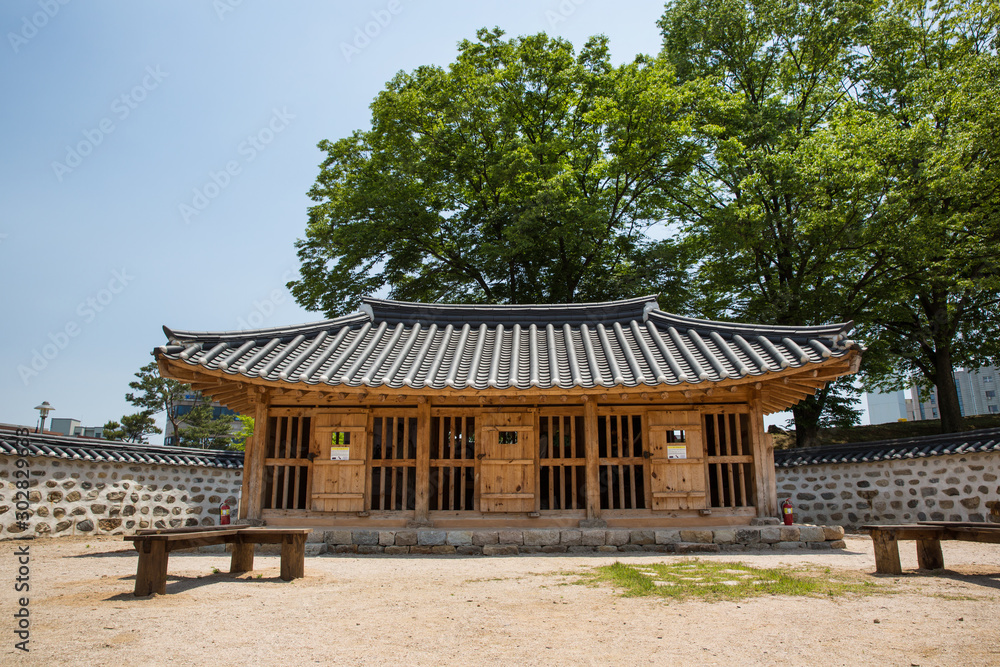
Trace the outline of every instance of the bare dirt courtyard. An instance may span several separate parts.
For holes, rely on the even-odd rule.
[[[137,557],[130,544],[111,538],[66,538],[0,542],[0,564],[5,591],[0,597],[0,663],[7,665],[163,665],[439,664],[912,665],[1000,665],[1000,550],[995,545],[943,542],[947,571],[917,574],[914,542],[902,542],[903,577],[875,577],[871,541],[849,535],[845,551],[825,552],[705,554],[702,561],[738,561],[757,567],[808,567],[880,585],[877,593],[830,598],[765,596],[736,602],[670,601],[655,597],[624,597],[609,584],[581,585],[576,575],[610,563],[646,564],[685,558],[666,554],[541,555],[506,557],[409,556],[319,556],[306,558],[306,577],[286,584],[278,578],[278,556],[257,556],[254,573],[229,576],[227,554],[175,554],[170,557],[167,595],[136,599],[132,594]],[[30,550],[30,654],[15,649],[17,549],[27,544]]]

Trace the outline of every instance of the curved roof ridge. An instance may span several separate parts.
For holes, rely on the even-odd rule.
[[[657,309],[649,313],[650,317],[662,322],[667,325],[685,329],[692,328],[704,328],[713,329],[725,335],[748,334],[756,335],[770,333],[803,336],[828,336],[835,337],[840,334],[845,335],[853,329],[854,321],[823,325],[801,326],[768,325],[737,322],[728,322],[687,317],[674,314]]]
[[[374,320],[384,320],[390,323],[420,324],[439,323],[471,323],[492,325],[501,324],[574,324],[645,319],[645,314],[658,307],[656,294],[629,299],[616,301],[558,304],[430,304],[363,297],[361,309]]]
[[[222,342],[229,340],[246,340],[250,338],[281,338],[294,335],[315,333],[355,322],[360,323],[369,319],[369,316],[361,312],[356,312],[337,318],[317,321],[304,324],[255,329],[217,331],[213,332],[205,331],[196,331],[171,329],[164,325],[163,330],[168,339],[173,342],[182,343],[186,341],[207,342],[211,341]]]

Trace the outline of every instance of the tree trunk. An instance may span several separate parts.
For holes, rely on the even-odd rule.
[[[937,348],[932,355],[935,369],[935,385],[937,389],[937,397],[942,433],[954,433],[964,430],[964,420],[961,413],[956,383],[954,377],[950,349],[946,348]]]
[[[824,408],[826,392],[819,392],[814,396],[809,396],[799,403],[791,408],[794,420],[796,437],[796,447],[809,447],[819,445],[820,417]]]

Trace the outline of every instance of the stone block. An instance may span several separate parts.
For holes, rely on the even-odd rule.
[[[845,532],[843,526],[823,526],[825,540],[839,540],[843,539]]]
[[[681,542],[690,543],[713,543],[713,532],[710,530],[680,530],[680,536]]]
[[[88,532],[94,530],[94,525],[92,521],[88,520],[84,520],[76,523],[76,530],[83,532]]]
[[[828,542],[831,549],[846,549],[846,542],[843,540],[836,540]]]
[[[736,531],[732,529],[715,529],[713,532],[713,542],[717,544],[733,544],[736,540]]]
[[[370,546],[379,544],[379,532],[375,530],[352,530],[352,543],[359,545],[363,545]]]
[[[682,542],[675,545],[676,550],[678,554],[695,553],[717,553],[721,551],[720,545],[710,543],[690,542]]]
[[[572,545],[568,547],[569,553],[594,553],[596,547],[592,546]]]
[[[568,547],[564,545],[545,545],[541,547],[542,553],[564,553],[568,551]]]
[[[619,545],[617,549],[621,552],[641,552],[643,549],[642,545],[631,544]]]
[[[560,533],[560,544],[568,546],[578,546],[582,545],[582,531],[578,530],[562,530]]]
[[[781,536],[780,527],[776,526],[765,526],[760,529],[761,537],[761,542],[768,543],[775,543],[781,541]]]
[[[304,547],[304,554],[309,557],[318,556],[327,553],[327,546],[324,542],[317,543],[313,543],[306,543]]]
[[[499,536],[497,531],[473,531],[472,536],[472,544],[480,546],[495,544],[499,543]]]
[[[462,546],[472,545],[472,531],[448,531],[446,541],[447,545]]]
[[[585,546],[600,546],[605,544],[606,531],[598,529],[585,529],[581,531],[581,544]]]
[[[410,550],[410,546],[386,546],[384,552],[387,555],[403,555],[408,554]]]
[[[675,547],[674,544],[653,544],[651,545],[642,545],[642,549],[646,552],[663,553],[670,553],[675,551]]]
[[[605,544],[609,545],[618,546],[628,544],[630,537],[630,532],[627,530],[616,529],[618,530],[607,530],[605,537]]]
[[[395,532],[395,546],[413,546],[417,545],[417,530],[399,530]]]
[[[423,530],[418,531],[417,540],[417,544],[421,546],[437,546],[444,545],[446,541],[446,532],[438,530]]]
[[[598,552],[606,553],[617,552],[619,547],[613,545],[602,545],[595,547]]]
[[[807,548],[814,550],[831,550],[830,544],[825,541],[820,542],[807,542]]]
[[[659,545],[668,544],[675,544],[681,541],[679,530],[654,530],[654,537],[655,543]]]
[[[557,529],[529,529],[523,531],[523,542],[525,546],[547,546],[559,544],[560,538],[560,531]]]
[[[461,545],[456,548],[457,553],[461,555],[482,555],[483,551],[483,547],[475,545]]]
[[[385,548],[386,547],[375,544],[363,544],[357,546],[357,554],[364,554],[368,555],[372,554],[383,553]]]
[[[637,545],[651,545],[655,544],[655,533],[653,530],[643,529],[638,530],[631,530],[629,543]]]
[[[799,527],[799,540],[805,542],[821,542],[826,540],[825,532],[821,526],[804,525]]]
[[[535,545],[531,545],[529,546],[520,546],[519,549],[520,553],[525,554],[535,554],[542,553],[542,547]]]
[[[333,546],[333,552],[339,554],[352,554],[356,553],[357,545],[349,544],[338,544]]]
[[[330,545],[347,545],[352,544],[352,534],[350,530],[333,530],[324,532],[324,541]]]
[[[511,545],[518,545],[523,544],[523,532],[520,530],[500,530],[498,533],[498,539],[500,544]]]
[[[735,541],[742,544],[751,544],[761,542],[761,528],[747,528],[745,529],[737,529],[735,532]]]
[[[437,554],[456,554],[456,547],[452,545],[435,545],[431,547],[432,553]]]
[[[607,521],[600,519],[583,519],[579,521],[579,528],[584,529],[602,529],[607,528]]]
[[[781,523],[780,519],[773,517],[755,517],[750,520],[750,526],[776,526]],[[850,497],[849,493],[847,497]]]
[[[432,546],[417,545],[408,547],[410,554],[425,555],[431,555],[435,553]]]
[[[800,540],[800,529],[796,526],[779,526],[780,537],[780,541],[785,542],[792,542]]]
[[[483,545],[483,555],[488,556],[517,556],[519,552],[517,545],[507,544],[500,545]]]
[[[719,545],[722,552],[730,553],[733,552],[745,552],[753,548],[741,543],[730,543],[728,544],[721,544]]]
[[[384,546],[391,546],[395,545],[395,539],[396,535],[395,531],[379,531],[378,536],[378,541],[379,545]]]
[[[782,541],[775,544],[775,548],[781,550],[793,550],[803,548],[805,547],[805,543],[798,541]]]

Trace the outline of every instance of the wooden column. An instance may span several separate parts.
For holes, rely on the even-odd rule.
[[[429,478],[431,435],[431,419],[430,402],[426,401],[418,405],[419,412],[417,430],[415,515],[415,521],[423,523],[428,522],[429,504]]]
[[[764,428],[762,402],[759,390],[751,390],[749,405],[750,435],[752,446],[754,473],[755,502],[758,517],[777,517],[778,511],[776,489],[776,479],[774,470],[773,449],[769,450],[770,439]]]
[[[269,397],[266,391],[262,392],[255,390],[254,397],[254,435],[248,441],[245,453],[244,464],[244,479],[246,494],[241,505],[240,517],[252,520],[260,520],[262,515],[264,463],[266,458],[267,412]]]
[[[592,396],[584,404],[584,436],[585,440],[587,519],[599,519],[601,514],[600,505],[599,447],[597,404]]]

